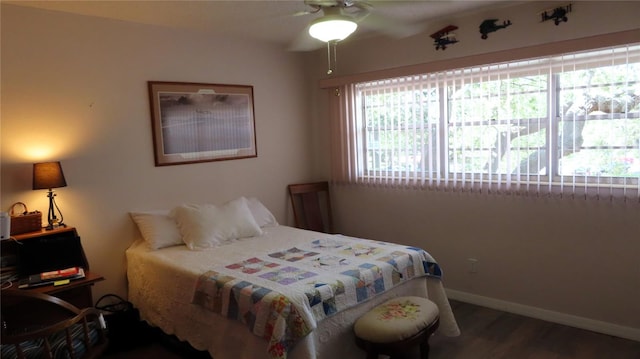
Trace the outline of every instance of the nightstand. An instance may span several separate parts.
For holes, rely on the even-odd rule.
[[[15,240],[6,240],[2,242],[2,250],[3,256],[7,254],[15,254],[17,259],[16,265],[20,273],[37,273],[77,266],[85,269],[85,278],[74,280],[65,285],[55,286],[53,284],[30,288],[18,289],[18,284],[14,282],[11,286],[2,290],[22,290],[33,291],[48,294],[64,300],[80,308],[93,306],[92,287],[95,283],[104,280],[102,276],[90,270],[78,233],[74,227],[64,227],[51,230],[43,230],[13,236]]]

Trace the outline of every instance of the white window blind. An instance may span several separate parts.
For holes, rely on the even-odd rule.
[[[347,85],[342,88],[341,105],[338,111],[340,137],[334,151],[334,181],[397,187],[408,187],[530,195],[552,195],[591,198],[618,198],[640,200],[640,45],[629,45],[607,49],[394,78]]]

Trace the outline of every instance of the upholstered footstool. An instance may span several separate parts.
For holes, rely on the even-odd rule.
[[[438,327],[439,323],[439,310],[435,303],[425,298],[412,296],[405,296],[392,299],[379,305],[358,319],[354,326],[354,330],[356,338],[356,344],[367,353],[367,359],[377,359],[380,354],[388,355],[394,358],[400,357],[419,344],[422,359],[427,359],[429,350],[428,340]]]

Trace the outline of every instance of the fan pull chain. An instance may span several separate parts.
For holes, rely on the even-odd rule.
[[[327,44],[328,66],[329,67],[327,73],[329,75],[331,75],[334,71],[336,67],[337,62],[336,47],[338,41],[328,41]],[[333,57],[333,62],[332,60]]]

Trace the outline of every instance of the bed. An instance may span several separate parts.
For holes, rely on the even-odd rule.
[[[131,213],[142,235],[126,250],[129,299],[140,311],[142,318],[152,325],[189,342],[196,349],[209,351],[213,358],[321,359],[362,357],[365,353],[356,347],[352,332],[353,322],[377,304],[399,295],[416,295],[430,298],[440,309],[440,334],[448,336],[460,335],[443,287],[440,266],[427,252],[419,248],[339,235],[332,235],[279,225],[267,209],[255,199],[240,198],[229,212],[208,204],[214,211],[203,216],[202,206],[187,205],[187,210],[141,212]],[[208,240],[202,241],[202,233],[206,233]]]

